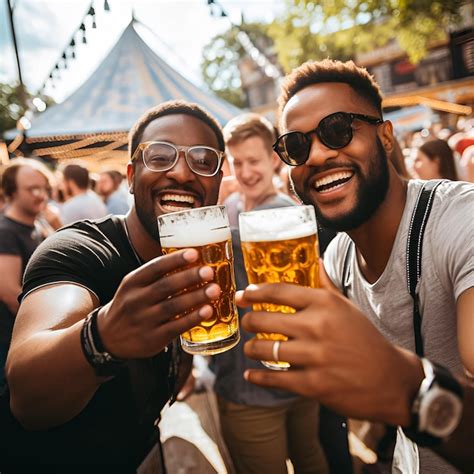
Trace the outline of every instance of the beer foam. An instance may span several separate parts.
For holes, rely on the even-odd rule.
[[[316,221],[314,217],[314,209],[310,206],[289,207],[272,209],[243,213],[239,216],[240,236],[242,242],[264,242],[288,240],[306,237],[317,233]]]
[[[178,248],[201,246],[213,243],[225,241],[231,239],[231,233],[227,216],[224,206],[211,207],[201,208],[192,210],[166,214],[158,218],[161,246],[167,248],[173,247]]]

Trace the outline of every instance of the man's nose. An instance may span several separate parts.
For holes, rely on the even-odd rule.
[[[249,164],[243,163],[241,166],[240,175],[241,173],[242,178],[247,178],[251,173],[251,168]]]
[[[321,142],[319,138],[316,134],[311,134],[311,143],[308,160],[306,161],[306,165],[315,167],[324,165],[328,159],[336,158],[338,156],[339,150],[335,150],[328,147]]]
[[[168,178],[173,180],[179,183],[183,183],[195,180],[195,176],[193,172],[189,167],[185,158],[184,151],[180,151],[177,161],[173,167],[170,170],[166,171]]]

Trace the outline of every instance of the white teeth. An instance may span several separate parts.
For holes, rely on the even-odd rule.
[[[175,194],[164,194],[161,199],[162,201],[166,201],[185,202],[190,204],[194,204],[195,200],[194,196]]]
[[[346,179],[352,177],[353,173],[346,171],[342,171],[344,172],[339,172],[329,175],[317,180],[315,184],[315,188],[318,188],[324,185],[329,185],[334,182],[342,179]]]
[[[189,207],[174,206],[164,204],[164,205],[161,206],[164,211],[165,209],[165,212],[176,212],[189,209]]]

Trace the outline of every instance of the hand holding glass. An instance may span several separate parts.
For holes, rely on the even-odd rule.
[[[318,261],[318,249],[317,228],[314,210],[313,206],[292,206],[288,207],[248,212],[239,214],[239,222],[242,250],[249,284],[284,282],[297,284],[314,288],[319,286]],[[253,311],[262,311],[289,313],[296,312],[293,307],[262,303],[253,305]],[[288,339],[285,335],[273,333],[258,333],[256,338],[277,341],[284,341]],[[279,361],[261,361],[265,366],[277,370],[286,370],[290,366],[287,362]]]
[[[200,256],[198,261],[195,265],[207,265],[213,269],[215,275],[214,280],[220,287],[222,292],[218,299],[212,302],[213,310],[213,316],[181,335],[181,342],[183,350],[191,354],[212,355],[227,351],[236,345],[240,339],[237,310],[235,304],[235,282],[230,228],[225,206],[211,206],[166,214],[158,217],[161,244],[163,253],[167,254],[185,248],[193,247],[198,251]]]

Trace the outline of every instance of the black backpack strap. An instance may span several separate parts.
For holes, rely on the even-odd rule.
[[[351,240],[346,250],[346,253],[344,258],[342,278],[342,291],[344,296],[348,298],[348,291],[350,283],[350,264],[354,247],[354,242]]]
[[[424,355],[423,343],[421,333],[421,315],[419,309],[419,296],[416,291],[419,280],[421,276],[422,264],[422,246],[425,228],[432,208],[433,200],[436,189],[444,180],[432,180],[425,183],[419,193],[417,199],[412,215],[409,228],[407,241],[406,260],[407,286],[414,303],[413,310],[413,319],[415,343],[415,349],[418,356],[423,357]]]

